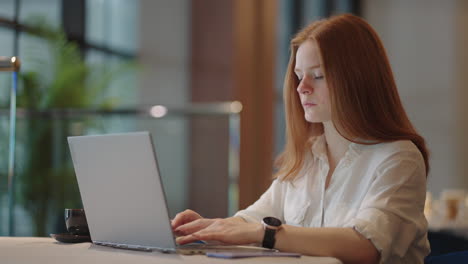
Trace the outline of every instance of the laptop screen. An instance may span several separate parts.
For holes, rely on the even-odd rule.
[[[151,137],[149,132],[134,132],[132,133],[69,137],[68,141],[83,204],[86,214],[91,237],[94,242],[103,242],[161,248],[175,248],[175,244],[168,214],[167,205]]]

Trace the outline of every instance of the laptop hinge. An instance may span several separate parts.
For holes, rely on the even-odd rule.
[[[175,252],[175,249],[167,248],[163,248],[144,246],[138,245],[124,244],[111,242],[105,241],[93,241],[94,244],[98,245],[107,246],[115,248],[131,250],[144,251],[150,252],[154,250],[160,251],[164,253],[170,253]]]

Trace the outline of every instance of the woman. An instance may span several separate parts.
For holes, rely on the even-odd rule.
[[[422,263],[429,252],[429,244],[427,238],[427,223],[423,213],[428,167],[428,153],[424,140],[413,128],[403,108],[384,48],[375,31],[361,18],[347,14],[315,22],[300,31],[291,42],[291,55],[285,79],[284,94],[287,122],[287,140],[284,152],[277,161],[279,170],[273,183],[257,202],[228,219],[205,219],[191,210],[180,213],[173,220],[173,228],[180,236],[177,241],[182,244],[198,240],[215,240],[232,244],[257,243],[283,251],[296,252],[308,255],[333,256],[347,263]]]

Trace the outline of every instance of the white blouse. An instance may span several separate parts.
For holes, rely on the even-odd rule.
[[[255,203],[244,210],[237,212],[235,216],[239,216],[250,222],[258,222],[267,216],[273,216],[282,220],[284,224],[306,227],[349,227],[354,229],[372,242],[381,254],[380,263],[423,263],[425,256],[429,254],[430,248],[427,238],[427,222],[423,214],[426,190],[426,173],[424,160],[418,148],[410,141],[398,141],[373,145],[350,144],[347,151],[336,167],[327,189],[324,188],[329,169],[324,135],[317,137],[308,156],[301,172],[292,182],[275,179],[267,191]]]

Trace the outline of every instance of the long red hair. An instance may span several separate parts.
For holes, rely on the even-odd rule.
[[[291,54],[284,82],[284,98],[286,117],[286,144],[283,152],[276,161],[279,171],[274,175],[284,180],[292,180],[299,172],[302,166],[306,152],[310,147],[311,138],[323,133],[323,125],[319,123],[309,123],[304,118],[304,112],[298,95],[296,91],[299,81],[294,73],[296,52],[301,44],[308,40],[314,40],[318,46],[321,58],[322,67],[329,90],[332,120],[338,132],[347,139],[353,142],[361,144],[375,144],[400,140],[411,140],[419,149],[424,159],[427,173],[429,172],[429,154],[423,137],[419,135],[411,123],[402,105],[390,65],[383,45],[377,34],[366,21],[354,15],[345,14],[317,21],[302,29],[291,41]]]

